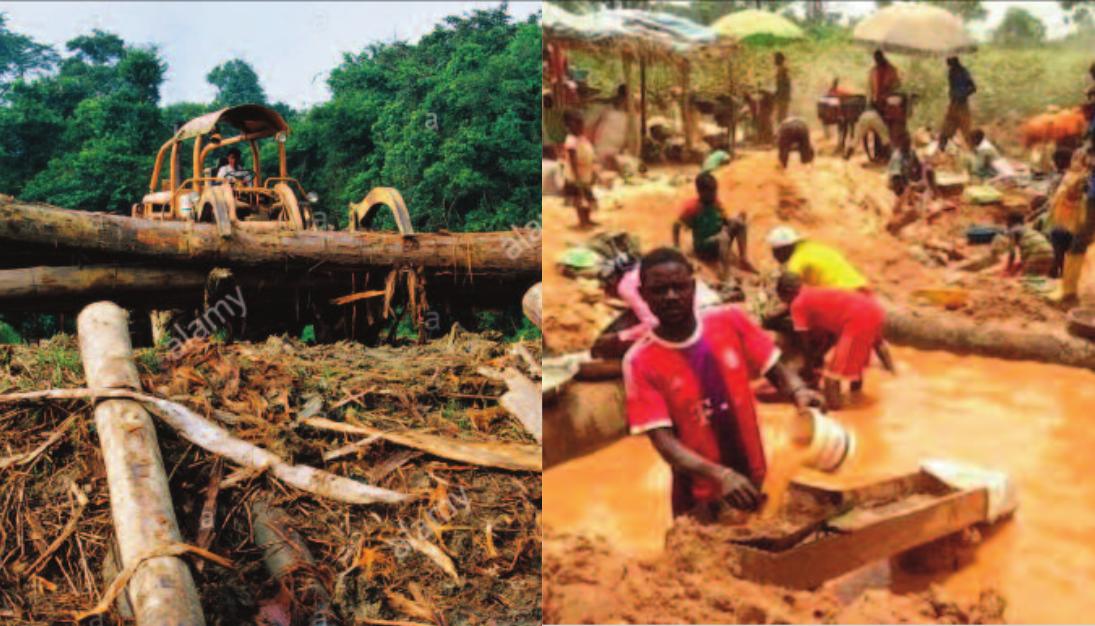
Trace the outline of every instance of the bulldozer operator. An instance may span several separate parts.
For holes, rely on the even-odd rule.
[[[231,148],[227,154],[227,163],[219,167],[216,176],[218,178],[222,178],[231,183],[240,183],[249,186],[254,182],[254,173],[250,170],[241,167],[241,152],[236,148]]]

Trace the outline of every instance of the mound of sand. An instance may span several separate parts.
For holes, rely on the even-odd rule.
[[[719,545],[727,545],[718,528],[682,521],[671,531],[666,552],[657,557],[644,559],[629,557],[615,550],[602,540],[547,532],[544,539],[543,595],[544,623],[949,623],[1002,623],[1006,602],[993,590],[984,591],[976,603],[964,604],[946,600],[937,589],[911,594],[897,594],[885,589],[867,589],[848,599],[843,589],[830,584],[815,592],[790,590],[746,581],[734,576],[735,562]]]

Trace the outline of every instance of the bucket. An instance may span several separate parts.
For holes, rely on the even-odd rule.
[[[854,453],[856,443],[854,434],[847,430],[838,422],[832,419],[815,409],[811,409],[812,418],[813,434],[806,458],[806,466],[825,472],[833,472],[840,468]]]

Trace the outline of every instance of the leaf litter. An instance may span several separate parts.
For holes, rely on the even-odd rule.
[[[355,505],[320,498],[292,488],[267,472],[245,470],[184,440],[174,429],[154,419],[183,541],[232,561],[232,569],[209,562],[192,569],[209,625],[230,625],[268,622],[272,613],[288,612],[293,624],[306,623],[321,609],[307,590],[321,584],[340,623],[508,624],[541,622],[541,483],[539,469],[504,469],[475,463],[474,451],[519,451],[517,463],[528,463],[535,441],[518,421],[497,405],[506,385],[476,371],[522,366],[522,358],[491,334],[455,333],[427,344],[371,348],[348,342],[314,346],[275,336],[262,343],[225,344],[192,340],[173,353],[162,348],[135,350],[144,392],[179,404],[241,439],[288,461],[410,496],[404,503]],[[95,606],[113,582],[107,557],[113,544],[109,494],[88,401],[56,400],[43,403],[0,405],[0,518],[0,622],[19,625],[56,623]],[[75,337],[59,336],[32,346],[0,346],[0,392],[10,393],[85,386]],[[252,506],[263,501],[283,509],[287,525],[301,537],[315,560],[278,579],[264,567],[263,548],[255,542]],[[350,434],[309,427],[309,419],[354,425],[360,429]],[[438,456],[445,442],[460,443],[466,456]],[[123,616],[111,605],[103,623],[123,623]],[[522,346],[539,358],[539,343]]]

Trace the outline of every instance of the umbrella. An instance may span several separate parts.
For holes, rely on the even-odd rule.
[[[925,4],[900,3],[883,8],[860,22],[853,31],[853,40],[867,46],[893,52],[917,55],[943,57],[976,50],[976,44],[971,35],[967,32],[961,19],[945,9]]]
[[[787,18],[769,11],[752,9],[747,9],[725,15],[710,26],[721,36],[743,40],[752,37],[769,37],[781,39],[798,39],[804,37],[804,33],[801,28]]]
[[[714,30],[685,18],[665,13],[632,9],[606,9],[582,15],[571,14],[550,4],[544,4],[542,18],[542,26],[547,36],[594,43],[628,42],[653,49],[684,54],[708,46],[718,46],[722,44]]]

